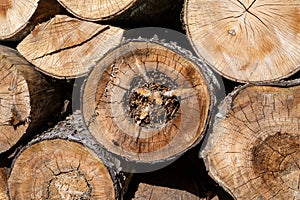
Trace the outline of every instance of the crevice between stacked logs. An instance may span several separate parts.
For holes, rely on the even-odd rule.
[[[64,0],[59,0],[57,1],[71,13],[79,18],[86,20],[93,21],[105,21],[110,20],[131,23],[143,22],[145,24],[149,23],[149,21],[156,20],[165,20],[161,17],[166,16],[166,13],[171,14],[177,10],[182,4],[184,0],[162,0],[158,1],[154,0],[150,0],[146,1],[142,0],[124,0],[120,1],[114,0],[101,0],[96,3],[91,0],[88,1],[84,0],[76,0],[72,1]]]

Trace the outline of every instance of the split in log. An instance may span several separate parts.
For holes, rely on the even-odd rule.
[[[211,96],[215,92],[217,81],[214,75],[205,64],[199,62],[185,51],[173,45],[159,41],[144,39],[128,40],[109,52],[94,67],[88,77],[82,91],[82,109],[85,123],[93,136],[110,152],[135,163],[162,163],[175,158],[200,141],[210,115],[210,111],[215,102]],[[141,169],[146,171],[153,169]]]
[[[38,25],[35,28],[17,47],[18,51],[30,62],[37,67],[37,69],[50,76],[58,78],[72,78],[85,75],[98,59],[102,57],[107,51],[120,43],[123,35],[123,29],[106,25],[100,25],[95,23],[83,21],[63,15],[58,15],[51,20]]]
[[[204,149],[201,154],[205,161],[206,166],[210,174],[214,179],[237,199],[300,199],[300,193],[300,120],[300,80],[289,82],[282,82],[270,85],[247,85],[236,90],[225,99],[219,108],[219,112],[216,116],[213,126],[213,130],[208,137],[208,141]]]
[[[38,72],[24,59],[19,55],[17,51],[4,46],[0,46],[0,124],[0,154],[10,149],[19,139],[28,134],[33,132],[35,129],[40,128],[48,117],[59,109],[61,105],[60,95],[46,78]]]
[[[118,21],[137,22],[141,22],[147,23],[151,20],[163,20],[161,17],[163,13],[175,11],[177,7],[182,4],[182,0],[178,0],[174,1],[170,0],[159,0],[161,1],[151,0],[146,1],[142,0],[124,0],[120,1],[116,0],[98,0],[96,3],[92,0],[72,0],[74,1],[66,0],[58,0],[59,3],[67,9],[71,13],[79,18],[92,21],[107,20],[113,19]]]
[[[60,11],[61,7],[55,0],[12,0],[1,0],[0,5],[0,40],[19,40],[26,36],[33,28],[36,24],[51,16],[53,16]]]
[[[7,175],[8,173],[6,168],[0,168],[0,199],[3,200],[8,200],[7,189]]]
[[[114,186],[108,170],[95,153],[81,144],[74,142],[58,139],[53,140],[45,140],[32,145],[23,151],[16,159],[13,164],[11,172],[8,181],[9,194],[11,199],[96,199],[115,199]]]
[[[225,1],[207,0],[186,0],[185,5],[185,9],[184,20],[186,24],[187,34],[197,54],[208,62],[214,69],[227,78],[241,82],[268,81],[281,79],[289,76],[300,69],[300,52],[299,48],[300,42],[300,17],[299,0],[292,0],[276,1],[272,0],[260,1],[247,1],[243,0],[239,1]]]

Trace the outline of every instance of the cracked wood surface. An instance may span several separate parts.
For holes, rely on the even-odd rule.
[[[300,120],[300,80],[290,82],[282,82],[270,85],[247,85],[236,90],[225,99],[219,109],[219,113],[216,116],[213,126],[213,130],[208,137],[208,141],[204,149],[201,154],[203,158],[211,176],[222,186],[226,189],[237,199],[300,199]]]
[[[55,139],[51,140],[47,140],[36,143],[25,149],[14,161],[8,181],[9,194],[11,199],[96,199],[115,199],[114,186],[108,170],[96,154],[91,150],[79,143],[60,139]]]
[[[49,116],[49,115],[58,110],[61,105],[59,92],[57,94],[55,89],[47,79],[33,68],[25,59],[21,57],[16,50],[4,46],[0,46],[0,123],[0,153],[4,152],[14,146],[18,140],[26,134],[30,133],[42,125]],[[48,106],[47,110],[43,109]]]
[[[222,75],[234,81],[245,82],[263,81],[278,80],[289,76],[299,70],[300,64],[300,0],[277,1],[271,0],[260,1],[252,0],[229,0],[225,1],[205,0],[187,0],[185,3],[185,13],[184,20],[186,24],[187,34],[197,54],[212,66],[217,71]]]
[[[127,41],[109,52],[92,70],[88,77],[82,93],[82,104],[84,120],[91,134],[111,152],[131,161],[150,163],[175,157],[188,149],[201,139],[209,117],[209,113],[214,101],[210,96],[214,91],[215,78],[205,65],[194,60],[190,60],[188,55],[172,46],[158,41],[154,42],[143,39],[138,39],[131,42]]]
[[[58,13],[61,8],[60,4],[59,4],[54,0],[1,0],[0,5],[0,40],[19,40],[26,36],[33,28],[36,24],[47,18],[54,15],[54,14]]]
[[[90,22],[83,21],[63,15],[58,15],[50,20],[36,26],[32,32],[17,46],[19,52],[40,71],[53,77],[60,78],[72,78],[82,76],[86,74],[91,66],[99,59],[110,49],[120,43],[123,35],[123,29],[107,25],[101,25]]]

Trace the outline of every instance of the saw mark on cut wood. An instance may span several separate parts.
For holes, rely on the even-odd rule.
[[[5,19],[7,15],[8,10],[12,8],[12,4],[11,0],[1,0],[0,5],[0,17]]]
[[[108,26],[107,26],[103,28],[97,32],[92,36],[88,39],[80,43],[70,46],[63,48],[47,53],[44,54],[40,56],[33,59],[31,60],[37,60],[46,56],[50,56],[54,54],[55,54],[68,50],[76,48],[81,46],[89,42],[98,36],[102,33],[111,28]]]

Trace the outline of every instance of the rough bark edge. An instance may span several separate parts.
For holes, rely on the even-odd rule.
[[[104,54],[102,56],[98,61],[92,68],[96,66],[98,62],[112,51],[113,51],[119,47],[130,42],[150,42],[155,44],[160,45],[173,51],[184,57],[188,60],[196,64],[199,70],[205,79],[206,84],[208,88],[210,96],[210,102],[207,119],[203,129],[202,135],[194,142],[194,144],[187,148],[183,151],[171,157],[165,159],[154,161],[150,163],[146,163],[142,161],[131,161],[126,158],[113,153],[108,150],[102,145],[100,145],[109,155],[110,159],[112,159],[118,164],[114,166],[117,167],[117,171],[122,171],[123,168],[132,170],[132,172],[139,171],[139,169],[151,167],[154,170],[159,169],[160,163],[171,163],[181,156],[190,149],[194,147],[200,143],[205,136],[209,125],[214,112],[215,108],[225,96],[225,92],[223,82],[220,76],[212,71],[210,67],[204,62],[195,56],[194,56],[192,52],[178,45],[177,46],[177,42],[170,41],[166,41],[166,39],[159,39],[156,34],[151,38],[146,38],[142,37],[134,38],[128,38],[127,39],[125,35],[121,43]],[[83,110],[83,92],[82,92],[86,85],[87,79],[85,79],[83,83],[81,89],[80,102],[80,109]],[[90,70],[87,77],[91,74],[92,70]],[[133,168],[127,166],[136,166]],[[85,121],[84,116],[83,117],[83,121]],[[104,158],[108,158],[105,155]]]
[[[217,137],[221,134],[217,132],[213,132],[213,124],[218,123],[223,119],[225,118],[227,114],[227,110],[231,110],[233,106],[233,102],[234,100],[244,89],[255,86],[262,86],[279,87],[284,88],[293,87],[299,85],[300,85],[300,79],[295,79],[293,80],[284,81],[284,80],[279,81],[267,82],[249,83],[236,87],[233,91],[226,96],[225,99],[221,101],[216,112],[212,116],[209,130],[208,130],[203,143],[202,142],[201,148],[199,153],[199,157],[203,159],[206,169],[208,172],[209,176],[213,178],[221,187],[233,197],[236,199],[233,192],[228,188],[224,186],[227,185],[217,176],[215,176],[216,170],[213,168],[209,159],[208,158],[209,153],[212,148],[214,140],[213,142],[211,139],[213,137]]]
[[[123,195],[126,193],[129,182],[131,178],[131,174],[123,173],[114,169],[117,161],[112,159],[110,155],[103,150],[103,149],[94,138],[95,137],[91,136],[85,127],[84,123],[82,120],[82,115],[80,111],[76,110],[73,114],[69,115],[65,120],[61,121],[54,127],[36,136],[36,137],[23,147],[19,149],[12,163],[11,168],[8,173],[10,178],[11,172],[15,162],[21,153],[28,148],[33,145],[39,142],[47,140],[62,139],[67,141],[76,142],[83,145],[96,153],[99,158],[104,164],[107,168],[113,182],[115,193],[115,199],[123,199]]]

